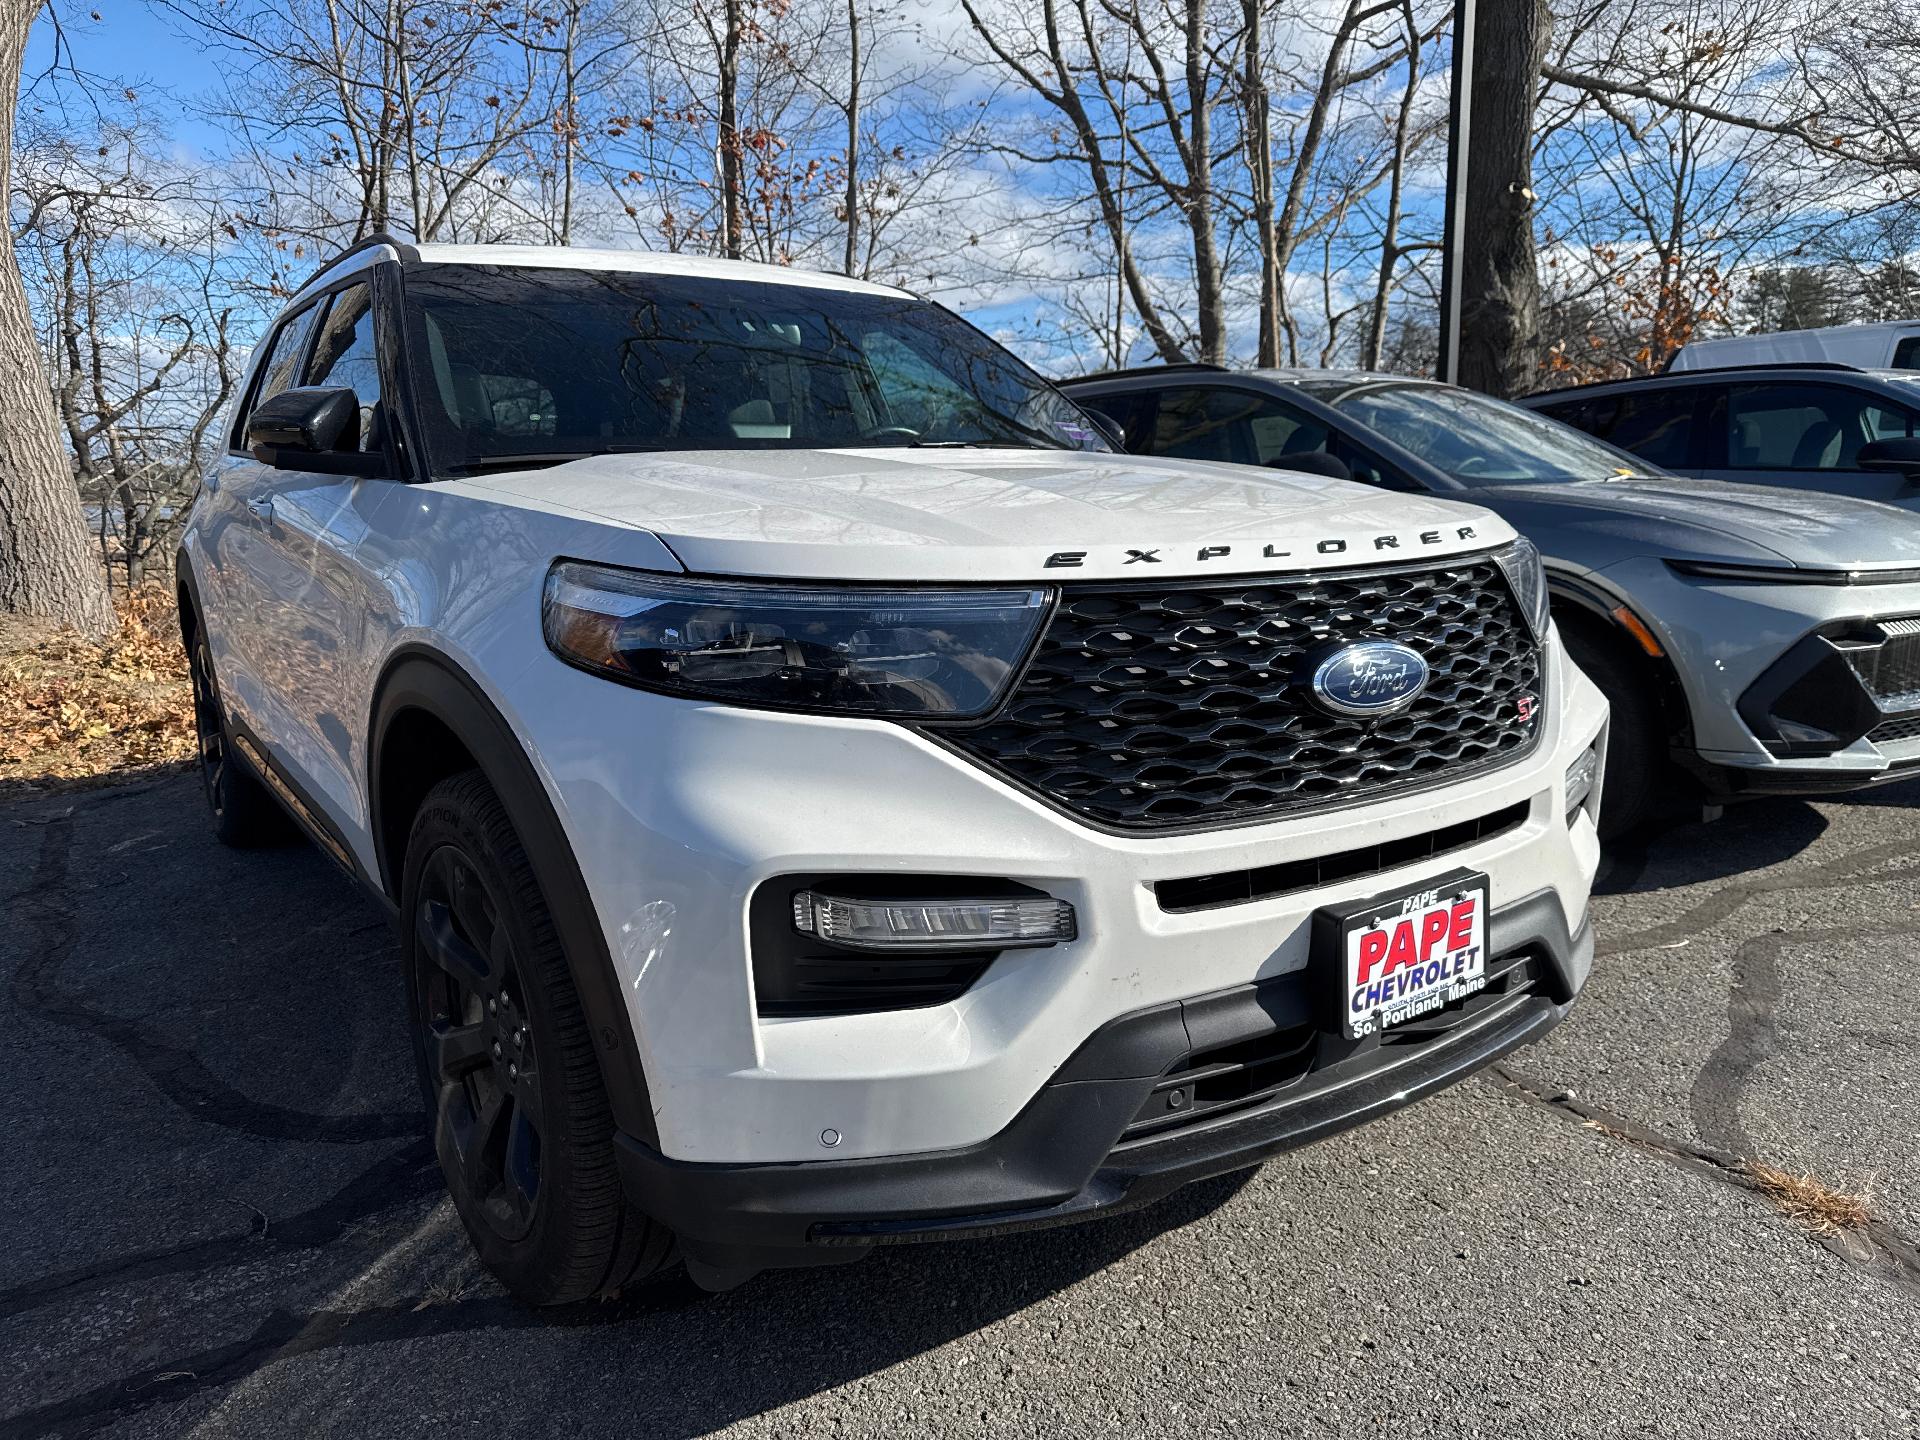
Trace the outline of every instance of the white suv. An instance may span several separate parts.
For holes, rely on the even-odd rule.
[[[437,1148],[457,1208],[486,1264],[520,1297],[553,1304],[631,1284],[678,1261],[711,1289],[771,1266],[848,1261],[881,1244],[1048,1225],[1132,1205],[1393,1110],[1545,1032],[1585,980],[1605,705],[1553,636],[1537,555],[1488,512],[1317,477],[1113,454],[1089,417],[953,313],[889,288],[789,270],[632,253],[418,246],[376,236],[309,281],[261,346],[186,532],[180,569],[208,795],[223,840],[258,842],[289,814],[396,917]]]

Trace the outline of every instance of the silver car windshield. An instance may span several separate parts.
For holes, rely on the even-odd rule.
[[[1597,482],[1629,475],[1664,475],[1664,471],[1539,413],[1465,389],[1414,382],[1318,379],[1302,382],[1301,389],[1467,485]]]
[[[425,263],[407,267],[404,283],[408,357],[435,470],[456,472],[622,451],[882,446],[990,446],[1102,450],[1109,448],[1083,412],[1013,355],[950,311],[913,297],[816,285],[751,282],[691,275]]]

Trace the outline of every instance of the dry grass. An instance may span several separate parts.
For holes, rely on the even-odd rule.
[[[14,620],[0,630],[0,782],[74,779],[185,759],[195,752],[191,692],[171,587],[160,583],[115,598],[122,625],[119,635],[100,645],[70,631]]]
[[[1817,1234],[1833,1234],[1858,1231],[1866,1227],[1872,1217],[1870,1193],[1856,1194],[1830,1186],[1809,1173],[1796,1174],[1760,1161],[1748,1161],[1745,1168],[1754,1185],[1787,1217]]]

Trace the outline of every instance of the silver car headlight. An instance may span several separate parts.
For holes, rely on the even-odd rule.
[[[1540,551],[1529,539],[1521,537],[1494,553],[1493,557],[1503,572],[1536,639],[1544,640],[1550,624],[1550,609],[1547,583]]]
[[[610,678],[662,693],[759,707],[929,718],[968,718],[991,711],[1018,672],[1051,605],[1052,591],[1032,588],[963,589],[871,588],[693,579],[565,561],[550,570],[542,601],[546,642],[562,659]]]

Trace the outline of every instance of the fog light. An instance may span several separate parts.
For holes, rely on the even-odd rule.
[[[1599,759],[1596,747],[1589,747],[1569,765],[1565,776],[1566,818],[1569,824],[1594,792],[1599,776]]]
[[[802,890],[793,895],[793,921],[797,930],[844,946],[874,950],[989,949],[1048,945],[1076,938],[1076,914],[1070,904],[1042,896],[968,900],[870,900],[835,896]]]

